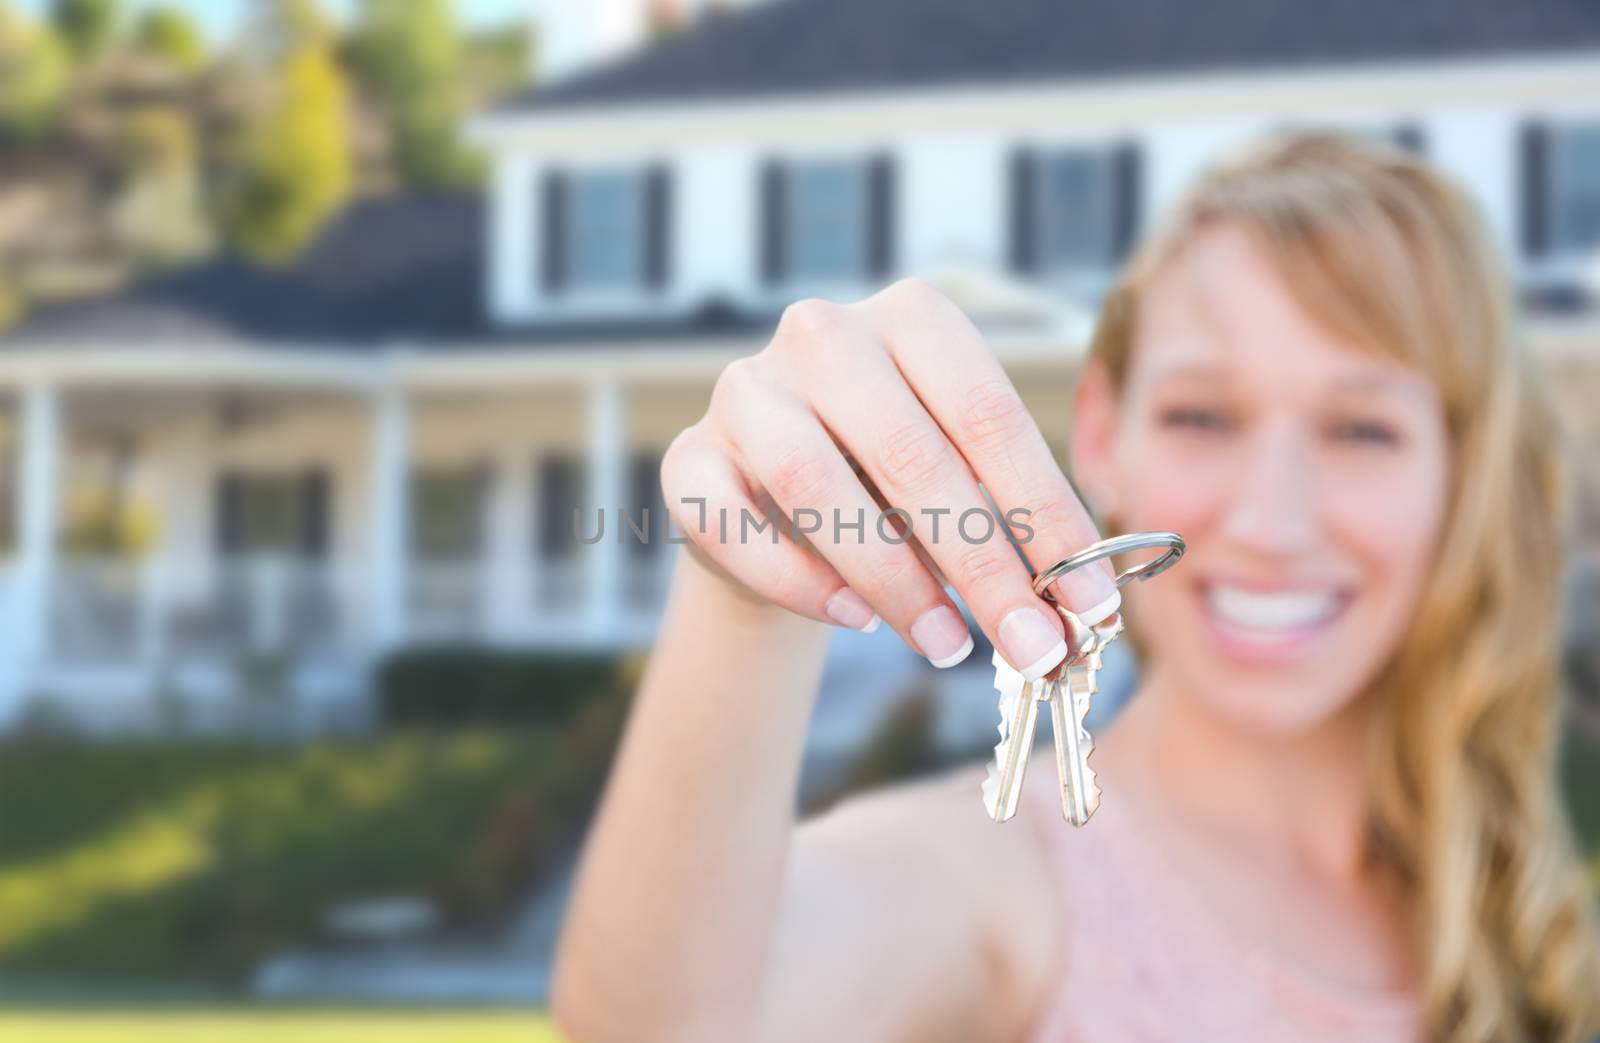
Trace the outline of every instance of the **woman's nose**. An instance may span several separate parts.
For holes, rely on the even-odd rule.
[[[1241,460],[1224,525],[1226,535],[1245,549],[1279,556],[1301,551],[1317,539],[1317,484],[1313,454],[1304,435],[1285,425],[1262,425],[1251,439],[1246,457]]]

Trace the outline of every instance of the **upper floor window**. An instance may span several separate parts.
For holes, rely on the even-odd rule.
[[[1047,271],[1101,271],[1114,261],[1113,245],[1114,189],[1111,156],[1103,150],[1069,150],[1041,157],[1037,204],[1041,267]]]
[[[1395,147],[1417,156],[1425,155],[1427,151],[1426,133],[1421,123],[1410,119],[1400,121],[1358,122],[1335,120],[1295,120],[1279,124],[1273,129],[1276,134],[1330,134],[1379,145]]]
[[[760,233],[764,275],[768,282],[852,282],[885,276],[892,266],[893,232],[893,166],[887,157],[868,160],[821,160],[768,163],[762,173]]]
[[[1089,276],[1102,279],[1130,248],[1138,228],[1141,198],[1140,154],[1130,143],[1111,147],[1082,147],[1048,150],[1025,148],[1013,154],[1011,178],[1011,254],[1013,267],[1019,271],[1049,276]]]
[[[601,169],[547,172],[543,185],[543,216],[542,271],[545,291],[552,294],[568,290],[622,291],[663,287],[668,278],[671,190],[670,173],[663,165],[645,169]]]
[[[1524,124],[1521,135],[1522,244],[1529,259],[1582,256],[1600,247],[1600,121],[1555,125],[1537,121]]]

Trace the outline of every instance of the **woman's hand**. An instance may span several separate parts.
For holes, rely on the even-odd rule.
[[[1030,573],[1005,536],[1007,523],[1034,567],[1043,567],[1097,539],[1095,528],[1009,380],[971,322],[949,300],[922,282],[909,279],[848,307],[810,299],[789,307],[765,350],[730,364],[717,381],[707,415],[676,438],[662,463],[667,509],[699,551],[751,593],[804,617],[869,630],[882,618],[936,667],[959,663],[974,647],[966,625],[942,587],[943,574],[1006,659],[1029,679],[1045,674],[1068,653],[1061,619],[1032,592]],[[1054,595],[1092,624],[1115,612],[1120,601],[1107,566],[1077,570],[1057,582]],[[817,553],[810,553],[792,538],[796,528]],[[783,521],[763,529],[775,504]]]

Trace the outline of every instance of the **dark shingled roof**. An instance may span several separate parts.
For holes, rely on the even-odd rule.
[[[5,343],[67,343],[110,346],[167,343],[281,343],[363,345],[403,339],[470,336],[485,328],[481,299],[483,205],[475,196],[378,197],[356,202],[339,214],[299,258],[283,268],[264,267],[228,254],[103,297],[42,308],[0,338]]]
[[[1313,3],[1286,0],[773,0],[749,11],[709,16],[694,27],[629,58],[514,97],[503,109],[539,110],[765,94],[839,92],[946,85],[1056,80],[1138,74],[1580,51],[1600,46],[1600,4],[1590,0],[1347,0]]]
[[[118,293],[38,309],[19,326],[0,334],[0,348],[70,346],[103,348],[178,345],[367,349],[406,342],[426,351],[453,347],[524,348],[567,344],[640,343],[747,334],[770,328],[775,316],[741,311],[729,302],[709,299],[686,319],[625,320],[504,327],[490,323],[484,303],[484,203],[477,197],[441,195],[377,197],[355,202],[329,223],[313,244],[293,263],[275,270],[229,254],[144,282]]]

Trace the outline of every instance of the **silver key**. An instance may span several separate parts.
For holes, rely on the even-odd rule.
[[[995,687],[999,694],[1000,736],[982,788],[986,810],[994,821],[1003,822],[1014,816],[1019,806],[1023,780],[1036,729],[1039,701],[1050,702],[1063,815],[1076,826],[1083,826],[1097,809],[1100,793],[1089,761],[1094,743],[1084,724],[1097,683],[1104,648],[1122,633],[1121,613],[1091,628],[1075,614],[1059,605],[1055,606],[1066,624],[1067,657],[1052,673],[1029,683],[996,651],[993,661],[996,668]],[[1100,541],[1042,570],[1034,579],[1034,593],[1054,602],[1048,588],[1056,579],[1075,569],[1111,555],[1142,549],[1162,549],[1162,554],[1117,574],[1115,581],[1119,588],[1134,580],[1146,580],[1173,566],[1186,550],[1182,536],[1168,532],[1132,533]]]
[[[1093,740],[1084,724],[1092,696],[1097,692],[1097,676],[1102,664],[1102,652],[1123,630],[1121,613],[1094,628],[1095,639],[1080,657],[1066,661],[1051,689],[1051,712],[1063,816],[1075,826],[1083,826],[1098,807],[1100,792],[1089,758],[1093,751]]]
[[[994,660],[1001,715],[1000,736],[983,787],[984,804],[993,821],[1003,822],[1014,816],[1019,805],[1028,759],[1036,735],[1038,703],[1050,703],[1063,816],[1075,825],[1083,826],[1098,805],[1099,790],[1088,762],[1094,743],[1082,724],[1096,687],[1095,676],[1101,665],[1101,650],[1122,631],[1121,615],[1090,629],[1074,614],[1058,608],[1066,624],[1069,655],[1052,673],[1029,683],[996,652]]]

